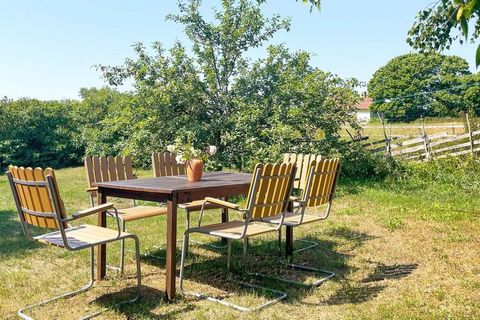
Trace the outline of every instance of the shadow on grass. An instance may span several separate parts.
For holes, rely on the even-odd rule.
[[[376,236],[369,235],[369,234],[353,230],[351,228],[344,226],[335,226],[334,228],[326,231],[325,235],[334,237],[341,238],[351,243],[353,248],[356,248],[360,246],[365,242],[377,238]]]
[[[21,256],[30,254],[32,250],[40,248],[41,246],[32,241],[28,240],[25,236],[22,229],[21,222],[16,219],[18,212],[11,210],[0,210],[0,257],[13,256]]]
[[[380,292],[386,288],[386,285],[363,286],[353,286],[345,284],[341,289],[337,291],[325,301],[319,304],[330,305],[357,304],[363,303],[368,301],[377,297]]]
[[[115,303],[129,299],[136,294],[136,287],[132,287],[126,288],[120,291],[112,292],[103,295],[94,300],[95,303],[103,307],[112,308],[123,315],[128,319],[146,318],[149,319],[176,319],[179,314],[193,310],[194,306],[190,304],[181,307],[171,308],[172,310],[165,313],[158,314],[151,311],[162,305],[167,305],[164,301],[165,296],[163,291],[147,286],[142,286],[140,299],[134,303],[128,303],[117,307],[113,307]]]
[[[418,264],[409,264],[397,265],[397,264],[389,266],[380,263],[375,269],[373,273],[366,278],[362,280],[362,283],[367,283],[376,282],[384,280],[393,279],[397,280],[406,277],[412,273],[418,268]]]
[[[195,252],[190,254],[186,261],[185,278],[186,291],[191,290],[192,282],[208,286],[220,291],[219,299],[226,299],[230,296],[243,296],[246,292],[235,282],[244,282],[286,292],[290,299],[300,299],[309,293],[310,288],[305,286],[286,283],[267,277],[253,277],[246,272],[260,273],[308,284],[312,280],[326,275],[312,272],[304,272],[292,269],[279,262],[276,249],[277,242],[270,240],[257,240],[252,238],[249,245],[245,269],[241,266],[242,241],[232,241],[232,273],[226,270],[227,260],[225,249],[220,256],[208,258]],[[337,272],[337,276],[330,280],[337,281],[338,274],[342,279],[344,274],[353,272],[357,268],[348,266],[347,261],[352,255],[334,252],[334,248],[338,245],[335,241],[320,241],[320,246],[306,254],[308,265]],[[254,296],[270,299],[274,296],[270,293],[260,290],[254,290]]]

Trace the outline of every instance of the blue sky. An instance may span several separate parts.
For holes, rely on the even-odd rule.
[[[120,64],[127,57],[134,56],[130,45],[135,42],[149,43],[160,40],[167,48],[177,39],[183,43],[187,42],[182,26],[165,20],[165,14],[176,12],[176,0],[140,0],[66,0],[26,0],[12,1],[0,0],[0,84],[0,97],[6,96],[10,98],[29,97],[45,99],[77,98],[80,87],[101,86],[105,84],[92,66],[96,64]],[[367,82],[375,71],[394,57],[412,51],[404,40],[417,12],[427,6],[432,0],[398,0],[394,1],[376,0],[354,1],[323,0],[321,12],[314,11],[310,13],[307,6],[293,0],[270,0],[263,6],[265,15],[276,13],[293,18],[290,32],[279,32],[270,43],[283,43],[292,50],[305,50],[314,54],[312,65],[345,77],[354,77]],[[456,45],[448,54],[455,54],[467,59],[473,72],[475,45]],[[247,53],[253,58],[263,57],[265,52],[263,47]],[[207,15],[211,7],[218,6],[219,1],[203,0]]]

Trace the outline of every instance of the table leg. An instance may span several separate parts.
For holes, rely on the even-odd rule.
[[[166,300],[170,301],[174,299],[176,292],[176,246],[177,212],[177,199],[175,194],[171,200],[167,200],[167,234],[166,269]]]
[[[286,242],[285,246],[286,254],[287,259],[293,256],[293,227],[289,226],[286,226]],[[293,202],[291,201],[289,201],[287,209],[288,212],[293,212]]]
[[[101,280],[105,278],[106,272],[106,244],[98,245],[97,252],[97,280]],[[106,227],[106,212],[104,211],[99,213],[98,214],[98,226]],[[97,203],[98,205],[106,203],[107,198],[101,191],[97,191]]]
[[[221,215],[221,221],[222,223],[230,221],[229,220],[228,213],[228,209],[226,208],[222,208]],[[222,245],[226,245],[227,243],[227,239],[223,238],[222,239]],[[228,201],[228,198],[223,199],[226,201]]]

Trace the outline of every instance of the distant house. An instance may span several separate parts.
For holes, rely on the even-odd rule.
[[[372,105],[373,101],[367,94],[365,91],[362,95],[362,101],[361,101],[355,106],[356,110],[357,120],[360,122],[366,122],[370,120],[371,116],[370,106]]]

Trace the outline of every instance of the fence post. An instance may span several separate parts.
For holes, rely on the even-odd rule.
[[[474,143],[472,135],[471,125],[468,113],[466,113],[466,117],[467,127],[469,135],[470,148],[470,152],[473,159],[474,156]]]
[[[388,138],[386,132],[384,121],[383,117],[381,116],[379,112],[377,112],[377,116],[378,116],[381,122],[383,129],[383,131],[386,143],[386,152],[390,157],[391,155],[391,139]]]

